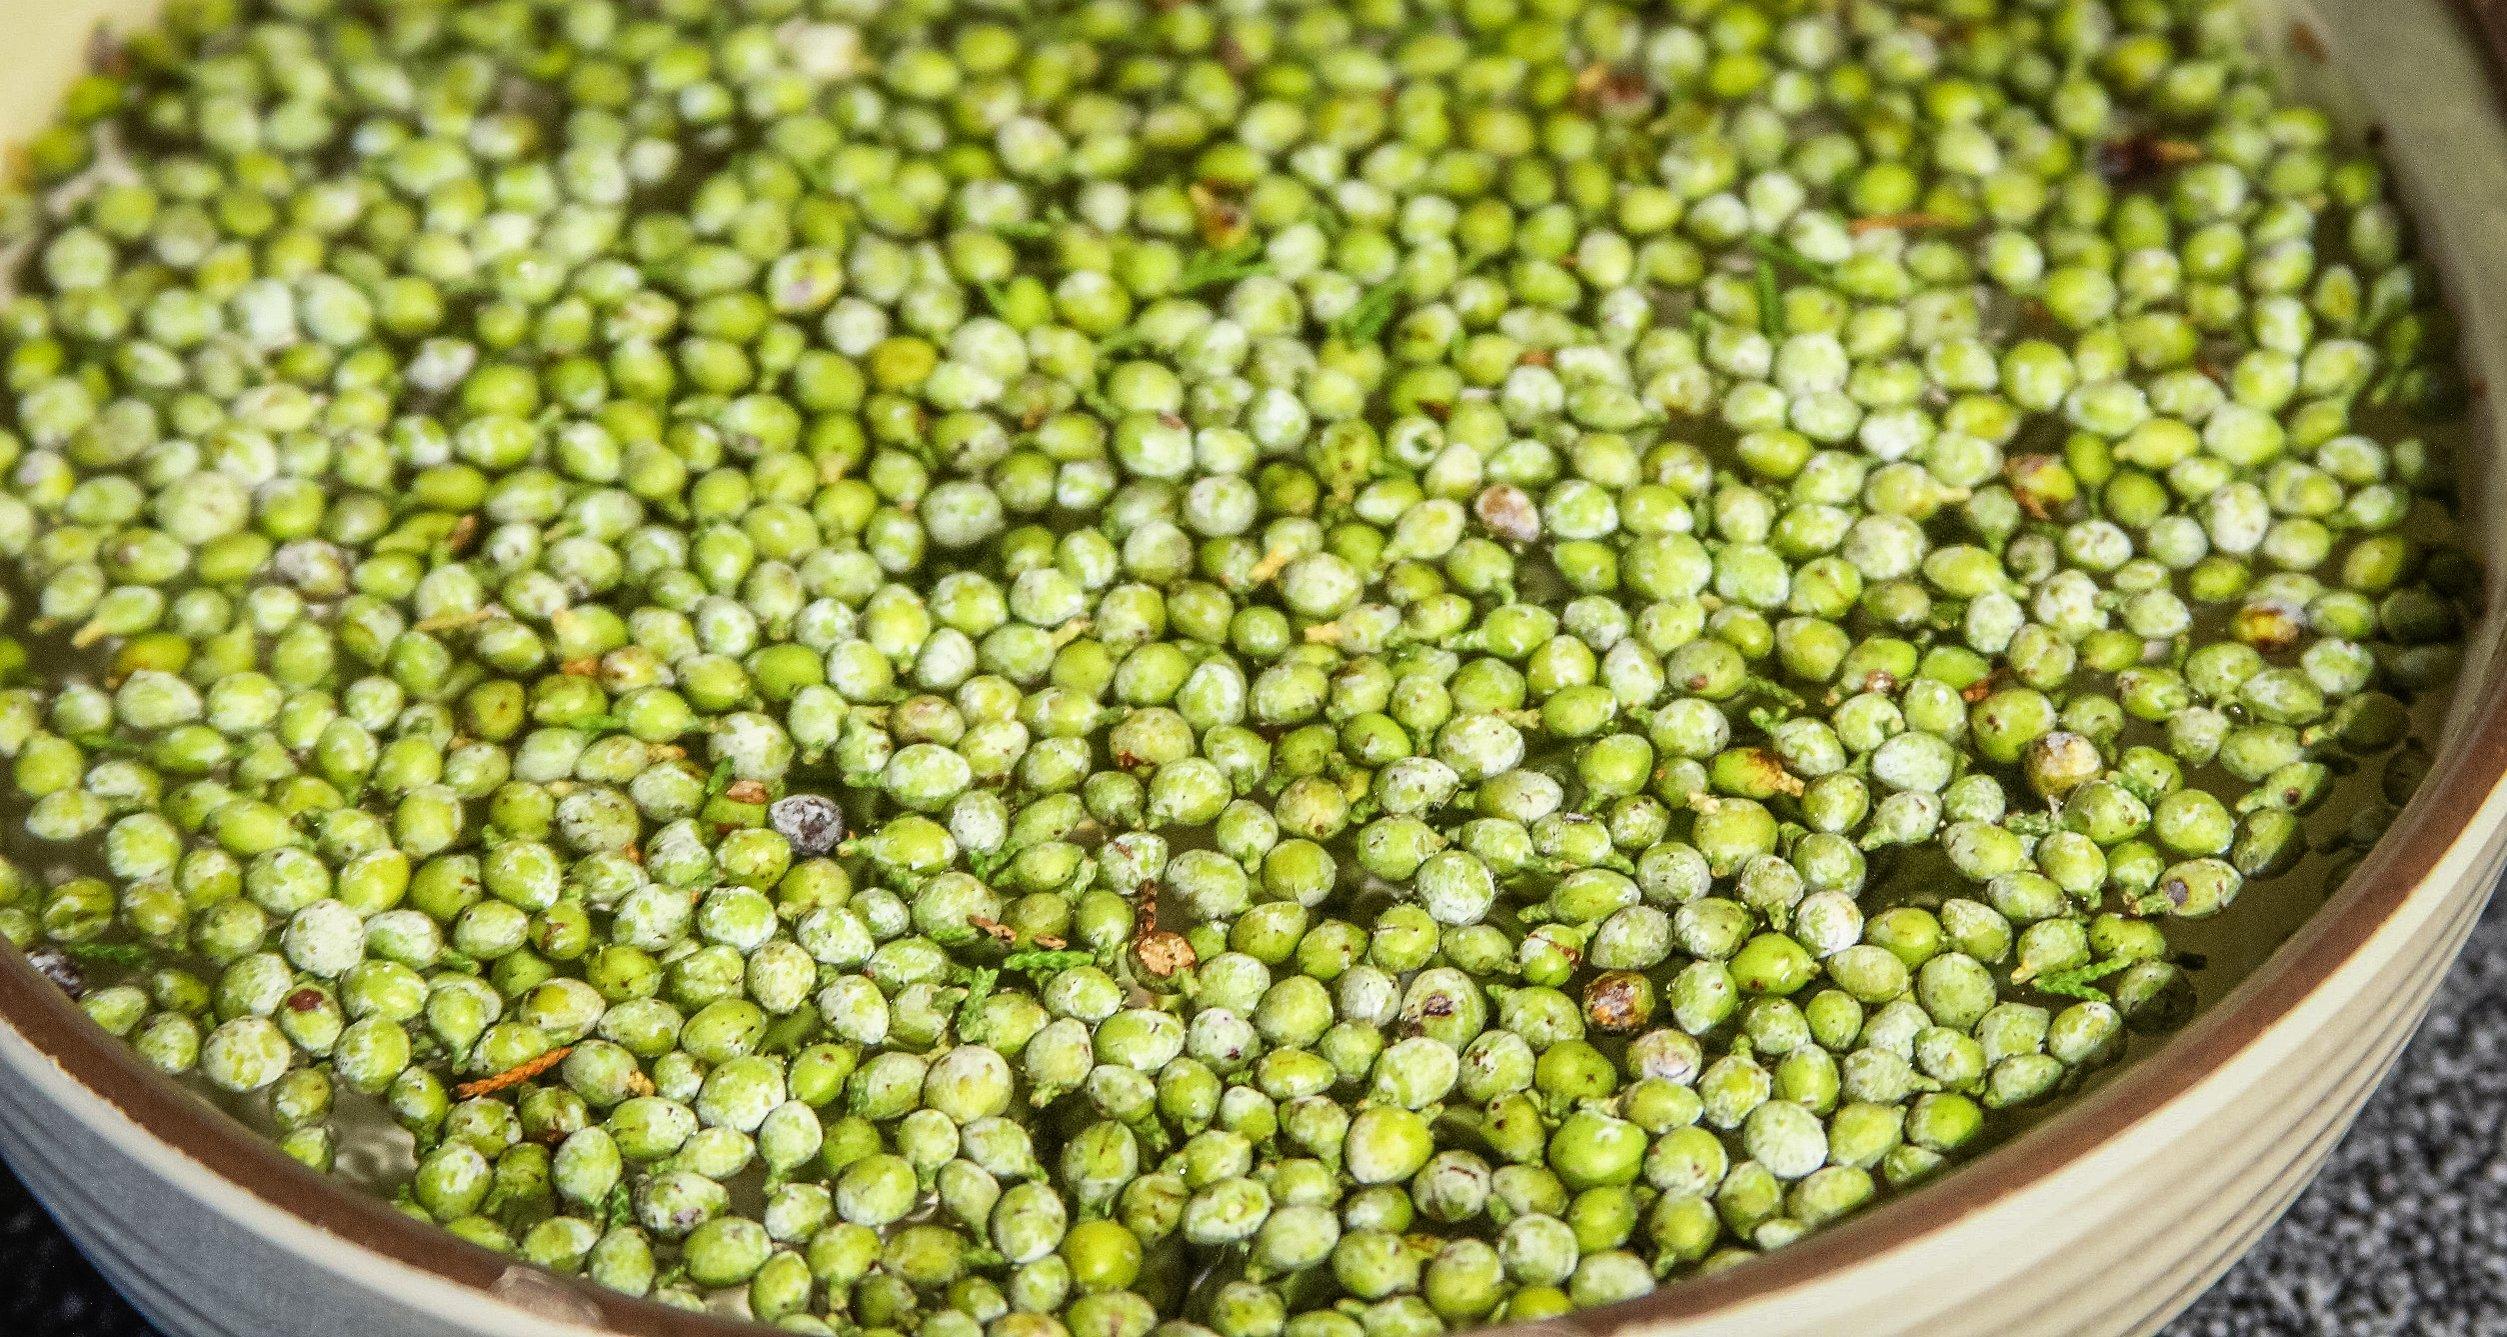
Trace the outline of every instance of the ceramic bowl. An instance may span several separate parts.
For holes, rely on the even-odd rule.
[[[2229,1265],[2302,1189],[2419,1020],[2507,857],[2507,680],[2496,659],[2507,600],[2478,628],[2428,783],[2348,883],[2283,942],[2252,947],[2261,964],[2177,1036],[2041,1125],[1953,1174],[1762,1259],[1631,1302],[1539,1325],[1553,1332],[1677,1337],[1714,1333],[2109,1334],[2155,1329]],[[225,1116],[145,1069],[9,952],[0,959],[0,1150],[105,1274],[167,1333],[254,1337],[609,1333],[648,1336],[756,1332],[718,1317],[681,1313],[513,1265],[298,1168]],[[2507,385],[2507,119],[2501,116],[2491,0],[2467,17],[2434,0],[2324,0],[2304,11],[2266,4],[2256,25],[2293,80],[2334,101],[2354,128],[2377,126],[2460,314],[2475,384]],[[133,0],[0,0],[0,141],[40,126],[103,21],[128,26],[146,7]],[[2482,405],[2464,493],[2477,518],[2502,516],[2497,422]],[[2507,527],[2478,529],[2489,571],[2507,571]]]

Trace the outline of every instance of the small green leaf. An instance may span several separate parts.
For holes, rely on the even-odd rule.
[[[109,966],[136,970],[149,967],[155,961],[154,953],[146,947],[134,944],[78,943],[57,946],[57,950],[77,963],[90,966]]]
[[[1223,250],[1204,250],[1196,252],[1186,264],[1178,282],[1177,292],[1190,293],[1214,284],[1231,282],[1267,271],[1269,265],[1261,258],[1262,244],[1258,239],[1250,238]]]
[[[2096,982],[2120,971],[2133,963],[2131,958],[2111,957],[2068,970],[2040,977],[2033,981],[2033,986],[2042,992],[2089,1001],[2109,1002],[2109,994],[2095,987]]]
[[[1091,952],[1078,949],[1059,949],[1055,950],[1032,950],[1012,953],[1002,962],[1002,969],[1041,972],[1055,971],[1092,963],[1095,958]]]
[[[1783,333],[1783,316],[1774,263],[1763,255],[1755,261],[1754,272],[1761,331],[1772,339]]]
[[[1360,343],[1372,341],[1390,321],[1400,296],[1398,281],[1388,280],[1369,289],[1358,303],[1334,322],[1334,331],[1347,342]]]
[[[978,967],[965,969],[960,976],[967,988],[967,994],[955,1014],[954,1027],[960,1040],[967,1043],[980,1043],[980,1038],[976,1033],[980,1007],[993,991],[998,979],[998,970]]]
[[[1146,342],[1146,335],[1137,325],[1125,327],[1112,333],[1096,343],[1096,353],[1101,357],[1129,350]]]
[[[1796,248],[1777,238],[1755,234],[1750,239],[1751,250],[1761,259],[1782,267],[1809,281],[1826,283],[1831,277],[1828,268],[1811,259]]]

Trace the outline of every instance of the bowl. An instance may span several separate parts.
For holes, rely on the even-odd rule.
[[[1961,1334],[2130,1333],[2156,1329],[2227,1267],[2303,1189],[2420,1020],[2507,857],[2507,677],[2498,661],[2507,600],[2475,629],[2427,782],[2344,886],[2280,940],[2306,907],[2240,908],[2235,952],[2257,964],[2164,1045],[1973,1164],[1766,1257],[1629,1302],[1534,1325],[1550,1334],[1891,1333]],[[188,1335],[734,1334],[758,1330],[720,1316],[681,1312],[511,1263],[293,1164],[245,1128],[143,1066],[12,953],[0,953],[0,1151],[95,1264],[161,1330]],[[2473,0],[2469,15],[2436,0],[2320,0],[2307,7],[2257,0],[2255,30],[2289,79],[2331,106],[2353,131],[2377,130],[2460,319],[2472,384],[2507,384],[2507,118],[2495,96],[2507,56],[2507,0]],[[0,140],[16,141],[42,124],[98,32],[144,19],[142,0],[0,0],[11,49],[0,60]],[[2475,519],[2507,515],[2497,415],[2477,404],[2463,497]],[[2507,526],[2473,529],[2489,570],[2507,572]]]

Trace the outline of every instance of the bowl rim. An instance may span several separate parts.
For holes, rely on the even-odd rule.
[[[1485,1328],[1489,1334],[1607,1334],[1658,1323],[1701,1318],[1778,1296],[1948,1228],[2030,1188],[2113,1141],[2193,1088],[2291,1015],[2334,978],[2405,905],[2431,888],[2431,876],[2456,846],[2481,840],[2470,823],[2507,775],[2507,638],[2462,668],[2454,711],[2462,726],[2438,750],[2423,784],[2338,890],[2224,998],[2155,1050],[2035,1127],[1941,1177],[1765,1255],[1622,1302],[1540,1320]],[[228,1187],[369,1254],[507,1305],[517,1323],[549,1324],[550,1312],[513,1294],[516,1267],[555,1282],[578,1329],[621,1337],[746,1337],[773,1329],[730,1315],[688,1311],[540,1270],[449,1233],[290,1159],[257,1133],[147,1066],[33,969],[19,951],[0,951],[0,1020],[76,1085],[134,1123],[141,1133]],[[2436,21],[2452,25],[2493,77],[2488,115],[2507,115],[2507,0],[2433,0]],[[2507,452],[2500,416],[2483,396],[2474,409],[2485,444]],[[2267,2],[2255,5],[2257,17],[2310,27],[2308,18]],[[2495,454],[2486,468],[2507,468]]]

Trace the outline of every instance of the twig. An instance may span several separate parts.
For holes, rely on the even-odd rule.
[[[559,1046],[536,1057],[488,1077],[456,1086],[453,1091],[457,1099],[467,1100],[501,1091],[544,1074],[558,1065],[572,1052],[572,1046]]]

